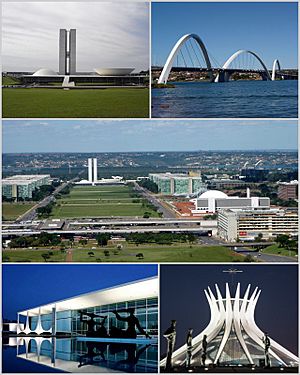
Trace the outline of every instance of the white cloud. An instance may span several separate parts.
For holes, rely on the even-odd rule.
[[[97,67],[134,67],[138,71],[142,69],[148,69],[149,55],[148,33],[149,25],[148,4],[139,2],[115,2],[111,3],[103,2],[7,2],[3,4],[2,28],[3,32],[3,70],[32,71],[42,67],[50,68],[54,70],[58,70],[58,37],[60,28],[77,28],[77,71],[91,71]]]

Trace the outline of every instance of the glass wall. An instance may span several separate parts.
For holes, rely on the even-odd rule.
[[[158,334],[158,298],[150,298],[148,299],[144,299],[99,306],[83,310],[80,311],[84,312],[98,314],[102,316],[102,317],[107,316],[104,325],[109,334],[111,327],[116,327],[120,329],[127,329],[127,322],[121,321],[117,319],[113,311],[119,311],[119,315],[123,317],[127,317],[129,313],[122,312],[123,309],[134,308],[134,314],[139,321],[140,325],[150,336]],[[87,323],[80,321],[80,315],[79,311],[72,311],[72,333],[85,334],[87,330]],[[102,318],[96,318],[94,320],[99,323],[102,321]],[[89,319],[83,315],[83,319]],[[138,336],[143,334],[137,332]]]

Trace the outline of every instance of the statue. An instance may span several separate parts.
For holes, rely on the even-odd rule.
[[[205,366],[205,364],[207,356],[207,335],[205,335],[203,336],[202,345],[202,355],[201,357],[202,361],[202,365]]]
[[[172,367],[172,355],[174,350],[176,338],[176,320],[171,320],[171,326],[167,329],[163,335],[167,340],[167,353],[166,366],[166,370],[170,370]]]
[[[265,367],[270,367],[270,362],[269,349],[271,345],[270,338],[269,338],[267,333],[265,333],[265,335],[262,339],[262,340],[264,344],[265,360]]]
[[[88,325],[87,326],[86,336],[95,337],[108,337],[108,335],[106,329],[104,325],[107,318],[107,316],[98,315],[93,313],[84,312],[81,310],[79,310],[80,316],[80,322],[84,322]],[[100,318],[102,319],[99,323],[95,321],[95,318]],[[84,315],[90,318],[89,320],[83,319]],[[100,326],[99,327],[96,331],[95,328],[96,326]]]
[[[190,328],[188,331],[186,342],[187,346],[186,359],[186,367],[189,368],[190,368],[191,364],[192,354],[192,348],[193,348],[192,344],[192,340],[193,336],[192,337],[193,329]]]
[[[127,323],[128,326],[126,330],[120,329],[116,327],[111,327],[110,335],[111,337],[120,338],[131,338],[135,339],[137,336],[136,329],[147,338],[151,338],[151,336],[142,328],[138,319],[134,314],[135,310],[134,308],[129,308],[127,309],[121,309],[117,311],[115,310],[111,312],[115,314],[117,320],[128,322]],[[123,317],[118,314],[121,312],[129,313],[129,315],[125,317]]]

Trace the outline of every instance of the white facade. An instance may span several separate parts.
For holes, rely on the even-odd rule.
[[[270,199],[266,197],[250,197],[250,191],[251,190],[247,189],[247,197],[226,196],[228,195],[218,190],[210,190],[202,194],[197,198],[190,200],[190,202],[194,203],[195,207],[192,211],[193,214],[200,214],[215,213],[223,209],[270,209]]]
[[[223,210],[218,213],[218,235],[225,240],[229,242],[234,242],[238,239],[246,241],[249,240],[253,240],[260,234],[262,234],[262,239],[270,239],[276,237],[277,235],[284,234],[294,236],[298,236],[298,214],[296,210],[269,209],[270,210],[234,210]]]
[[[224,366],[237,365],[260,365],[260,360],[265,358],[265,346],[263,340],[265,334],[256,324],[254,316],[256,307],[261,291],[256,288],[250,296],[250,290],[251,286],[249,284],[243,297],[241,296],[240,285],[238,282],[235,294],[231,296],[228,284],[226,284],[226,289],[225,298],[221,294],[218,285],[215,285],[216,291],[216,296],[209,287],[204,291],[209,304],[211,317],[208,326],[193,339],[192,344],[192,365],[201,365],[202,346],[204,335],[206,335],[207,345],[207,365],[212,364]],[[271,366],[298,366],[298,357],[286,349],[274,340],[270,338],[271,345],[269,349],[269,354]],[[186,345],[183,345],[173,353],[172,361],[175,366],[185,366],[186,360]],[[166,366],[166,358],[161,361],[161,366]]]

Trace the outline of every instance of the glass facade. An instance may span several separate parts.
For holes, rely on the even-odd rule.
[[[141,326],[150,336],[158,334],[158,298],[149,298],[147,299],[135,300],[100,306],[96,306],[92,308],[81,310],[82,312],[98,314],[102,316],[107,316],[104,326],[109,334],[111,327],[116,327],[120,329],[127,329],[127,322],[118,320],[112,311],[133,308],[135,309],[134,314],[137,318]],[[84,335],[87,330],[87,325],[85,322],[80,320],[80,315],[79,311],[75,310],[71,312],[71,329],[72,333]],[[128,313],[120,312],[119,315],[124,317],[128,316]],[[99,323],[101,322],[102,318],[96,318],[94,320]],[[57,315],[57,328],[60,320]],[[137,332],[139,336],[141,334]]]

